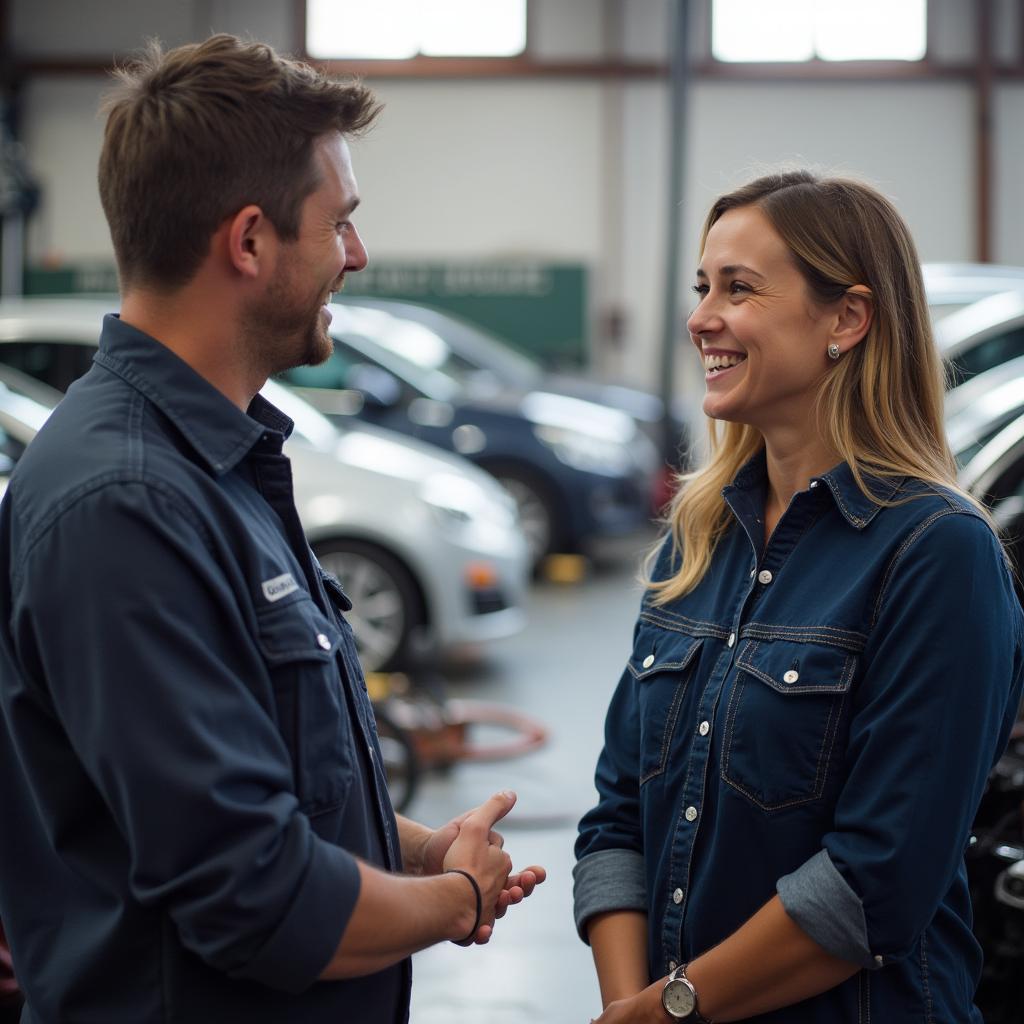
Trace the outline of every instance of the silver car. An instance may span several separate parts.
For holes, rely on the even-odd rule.
[[[940,351],[950,370],[951,385],[956,386],[976,375],[1024,354],[1024,281],[1019,289],[998,293],[981,299],[951,314],[935,325],[935,339]]]
[[[525,623],[523,604],[528,571],[528,549],[516,521],[514,501],[490,476],[459,457],[373,427],[337,428],[298,396],[270,380],[262,393],[296,423],[285,449],[292,462],[296,503],[308,540],[324,567],[339,576],[355,606],[349,615],[365,668],[370,671],[400,666],[454,647],[482,642],[518,632]],[[114,307],[110,302],[79,299],[28,299],[0,303],[0,363],[61,393],[91,365],[103,316]],[[7,397],[18,389],[18,380],[8,375]],[[42,391],[29,397],[46,406],[46,395]]]
[[[949,262],[945,263],[926,263],[922,265],[923,278],[933,324],[937,324],[947,316],[981,299],[1004,292],[1024,288],[1024,267],[966,262]]]

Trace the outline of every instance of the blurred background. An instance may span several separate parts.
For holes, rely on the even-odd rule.
[[[370,254],[370,268],[350,278],[334,312],[335,356],[321,368],[301,368],[268,385],[268,396],[298,422],[290,444],[301,516],[313,549],[354,598],[353,619],[391,767],[395,798],[410,815],[435,826],[499,788],[516,787],[521,798],[505,829],[514,859],[547,864],[551,880],[480,949],[435,948],[416,957],[413,1022],[584,1022],[601,1009],[588,951],[573,933],[570,878],[575,821],[590,805],[604,709],[629,653],[640,557],[651,545],[676,473],[700,453],[702,375],[684,331],[701,222],[715,196],[768,169],[797,166],[866,178],[894,200],[917,238],[938,340],[950,371],[948,429],[968,486],[992,505],[1011,545],[1024,531],[1024,5],[1022,0],[140,0],[0,0],[0,484],[70,382],[89,367],[102,313],[116,309],[117,276],[95,182],[104,121],[98,112],[112,69],[152,37],[170,47],[222,31],[262,40],[339,75],[362,75],[386,105],[377,126],[352,149],[363,202],[355,219]],[[988,1021],[1021,1021],[1024,1002],[1024,768],[1011,749],[978,816],[977,925],[991,962],[982,991]]]

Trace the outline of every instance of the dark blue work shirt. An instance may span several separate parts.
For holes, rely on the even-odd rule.
[[[0,510],[0,550],[5,568],[0,596],[0,908],[32,1024],[84,1021],[137,1024],[402,1022],[408,1016],[409,962],[361,979],[317,982],[340,940],[359,893],[357,857],[390,870],[401,869],[396,822],[387,796],[371,709],[344,611],[350,606],[334,579],[323,573],[307,545],[294,507],[290,463],[281,450],[292,423],[258,395],[245,415],[171,351],[113,316],[106,319],[93,369],[72,387],[20,461]]]
[[[766,545],[764,539],[765,462],[762,451],[723,493],[734,517],[703,580],[690,594],[659,607],[645,597],[635,631],[633,651],[611,703],[596,780],[600,803],[582,820],[576,850],[576,917],[582,933],[590,916],[626,908],[648,913],[649,973],[655,979],[727,938],[777,893],[790,916],[827,951],[864,969],[829,992],[756,1019],[766,1024],[981,1023],[972,1001],[982,958],[973,934],[963,855],[987,775],[1004,746],[1020,699],[1024,653],[1022,617],[1002,551],[986,521],[958,494],[912,481],[873,482],[877,496],[897,503],[883,508],[860,491],[844,463],[796,494]],[[673,576],[679,560],[666,542],[654,578]]]

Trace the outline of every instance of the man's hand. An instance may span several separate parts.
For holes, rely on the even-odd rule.
[[[423,861],[424,866],[436,864],[436,856],[454,830],[456,834],[442,855],[441,870],[459,868],[473,875],[481,889],[482,909],[481,919],[475,935],[466,939],[465,944],[485,944],[492,934],[494,921],[504,915],[510,905],[519,904],[546,876],[544,869],[535,865],[511,875],[511,859],[503,851],[503,837],[493,829],[494,824],[510,811],[516,800],[516,795],[508,790],[493,796],[481,806],[455,819],[433,834],[427,845],[428,852]],[[504,876],[495,870],[499,864],[504,868]]]
[[[408,842],[403,842],[403,858],[409,872],[426,876],[440,873],[446,868],[445,859],[452,845],[458,837],[463,824],[474,811],[470,810],[459,815],[438,829],[432,831],[400,818],[400,828],[408,837]],[[493,908],[495,919],[503,918],[509,906],[517,905],[532,894],[537,885],[546,880],[546,869],[537,865],[532,865],[509,876]],[[504,837],[491,827],[488,836],[488,843],[500,849],[504,847]],[[481,944],[487,941],[493,930],[492,926],[485,933],[480,929],[474,941]]]

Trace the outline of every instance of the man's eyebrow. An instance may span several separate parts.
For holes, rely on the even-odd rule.
[[[732,264],[723,266],[719,270],[720,276],[727,276],[737,274],[748,274],[759,278],[764,279],[763,275],[749,267],[741,264]],[[707,279],[708,275],[701,267],[696,270],[696,276],[699,278]]]

